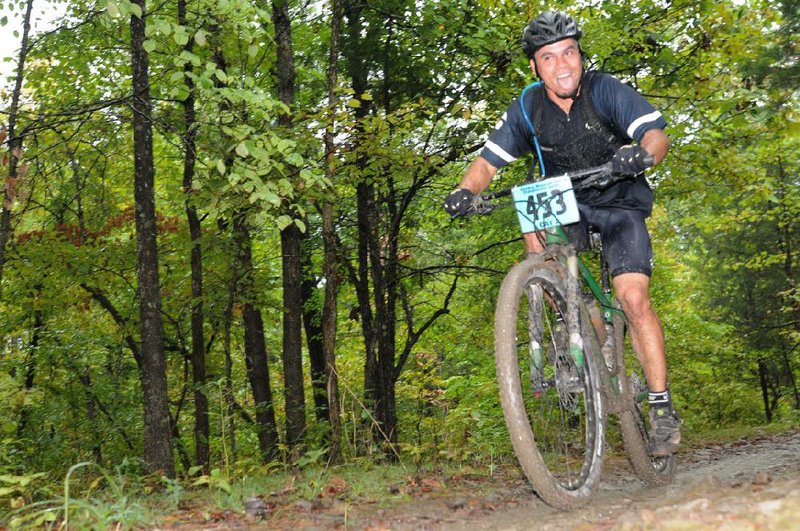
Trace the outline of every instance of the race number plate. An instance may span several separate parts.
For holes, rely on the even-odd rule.
[[[522,232],[527,233],[542,230],[557,225],[565,225],[577,222],[580,218],[574,193],[569,176],[560,176],[521,185],[512,189],[512,193],[516,208]]]

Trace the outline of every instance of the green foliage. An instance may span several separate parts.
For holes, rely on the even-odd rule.
[[[153,110],[160,262],[171,412],[176,426],[174,444],[187,453],[180,469],[195,485],[171,484],[173,490],[205,488],[221,499],[236,498],[237,481],[247,482],[260,468],[243,347],[240,304],[234,304],[231,331],[225,329],[236,247],[230,229],[233,213],[244,215],[253,239],[253,302],[262,313],[274,396],[283,395],[281,255],[278,232],[294,222],[308,237],[316,302],[323,296],[320,202],[333,202],[341,275],[336,355],[341,388],[344,456],[374,475],[382,470],[367,461],[380,454],[364,392],[365,331],[354,282],[361,239],[356,219],[359,185],[370,186],[370,225],[380,246],[370,265],[384,266],[394,244],[398,265],[393,343],[397,356],[409,349],[396,386],[400,460],[407,464],[492,463],[512,458],[494,383],[492,333],[494,302],[503,274],[523,253],[510,209],[483,219],[449,221],[440,206],[501,114],[532,76],[517,43],[522,27],[540,10],[541,4],[465,0],[418,2],[395,0],[364,6],[359,54],[341,53],[336,106],[328,109],[326,75],[330,37],[329,6],[290,5],[297,76],[294,106],[280,104],[276,77],[275,37],[269,10],[251,1],[194,2],[181,22],[173,6],[149,2],[146,15],[128,0],[102,3],[75,1],[56,30],[36,37],[26,64],[23,112],[17,117],[29,173],[20,178],[12,207],[14,228],[2,280],[0,370],[0,469],[7,498],[26,505],[43,526],[64,517],[63,501],[51,495],[74,464],[93,460],[102,470],[142,452],[141,393],[134,351],[139,339],[130,116],[129,16],[146,16]],[[651,175],[659,206],[650,222],[656,252],[653,298],[665,325],[672,385],[688,431],[763,422],[762,375],[776,422],[795,422],[799,348],[797,272],[798,158],[796,2],[757,0],[749,2],[651,2],[555,4],[582,19],[589,66],[610,70],[645,93],[668,118],[672,153]],[[196,207],[202,223],[205,322],[212,463],[207,475],[194,470],[190,324],[192,300],[187,205]],[[103,527],[124,517],[146,525],[147,515],[135,500],[131,474],[99,476],[117,499],[104,501],[91,488],[70,501],[70,520]],[[325,460],[327,426],[309,414],[308,453],[297,463],[318,490],[328,478],[313,466]],[[195,171],[189,191],[183,185],[187,133],[184,113],[194,104]],[[230,332],[231,382],[237,413],[226,411],[224,338]],[[492,186],[498,188],[526,179],[528,160],[504,169]],[[328,126],[336,137],[327,180],[321,135]],[[363,67],[367,86],[354,88],[351,77]],[[282,400],[274,400],[280,425],[284,418]],[[0,18],[19,14],[5,2]],[[421,336],[414,335],[446,305]],[[370,270],[367,291],[377,290]]]
[[[38,501],[21,507],[11,513],[8,522],[11,528],[25,528],[63,526],[66,530],[72,526],[79,528],[106,528],[116,526],[124,526],[128,528],[153,525],[153,516],[139,501],[134,492],[141,489],[141,485],[131,485],[130,481],[134,478],[126,469],[127,463],[118,465],[114,474],[89,462],[75,464],[67,471],[63,486],[63,494],[60,498]],[[77,473],[86,468],[96,470],[100,474],[95,477],[86,477],[76,481]],[[75,490],[83,490],[82,496],[75,496]]]
[[[755,26],[745,22],[754,17],[774,22],[770,30],[781,26],[771,3],[754,3],[747,9],[727,10],[717,6],[705,22],[712,43],[703,66],[690,86],[705,105],[687,108],[693,119],[684,121],[675,158],[670,159],[664,184],[671,222],[679,229],[673,240],[687,262],[697,270],[693,301],[695,309],[703,319],[722,324],[727,330],[715,343],[720,346],[730,344],[730,355],[714,356],[713,388],[728,394],[729,400],[707,405],[718,421],[752,422],[763,418],[765,407],[779,412],[781,401],[797,409],[796,385],[797,363],[797,302],[793,296],[797,282],[796,259],[798,186],[797,181],[797,137],[787,103],[797,99],[789,90],[754,83],[752,69],[772,43],[785,39],[784,31],[763,31],[764,23]],[[763,405],[760,394],[762,386],[773,404]],[[785,135],[772,135],[772,131],[787,131]],[[736,65],[725,58],[737,57]]]

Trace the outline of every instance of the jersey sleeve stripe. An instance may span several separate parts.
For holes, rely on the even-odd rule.
[[[486,150],[487,149],[504,161],[506,163],[510,163],[516,160],[518,158],[513,156],[504,150],[499,146],[490,140],[487,140],[484,146]]]
[[[661,117],[661,113],[659,111],[655,111],[640,117],[631,123],[629,127],[626,132],[630,138],[634,138],[634,134],[636,130],[642,125],[649,122],[654,122]]]

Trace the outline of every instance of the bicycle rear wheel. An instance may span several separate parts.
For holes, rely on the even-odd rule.
[[[627,324],[620,310],[614,317],[614,329],[617,352],[617,366],[620,385],[628,387],[621,391],[631,397],[630,407],[619,415],[620,427],[626,452],[638,477],[648,485],[663,485],[671,482],[675,472],[676,460],[674,455],[663,457],[652,457],[649,452],[649,434],[645,411],[646,395],[646,386],[643,379],[635,370],[627,374],[625,366],[635,367],[639,364],[626,337]]]
[[[599,481],[603,461],[605,420],[593,348],[597,340],[586,336],[594,333],[590,324],[581,322],[577,292],[573,299],[568,298],[566,274],[560,266],[550,263],[531,263],[526,261],[514,267],[505,278],[499,294],[495,317],[495,360],[502,407],[514,450],[522,468],[537,494],[549,505],[563,509],[571,509],[582,505],[590,499]],[[568,309],[568,300],[575,300],[573,309]]]

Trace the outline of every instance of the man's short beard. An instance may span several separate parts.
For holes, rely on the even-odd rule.
[[[556,94],[559,98],[564,99],[574,99],[576,98],[578,94],[580,89],[580,84],[575,90],[567,93],[562,93],[556,92]]]

